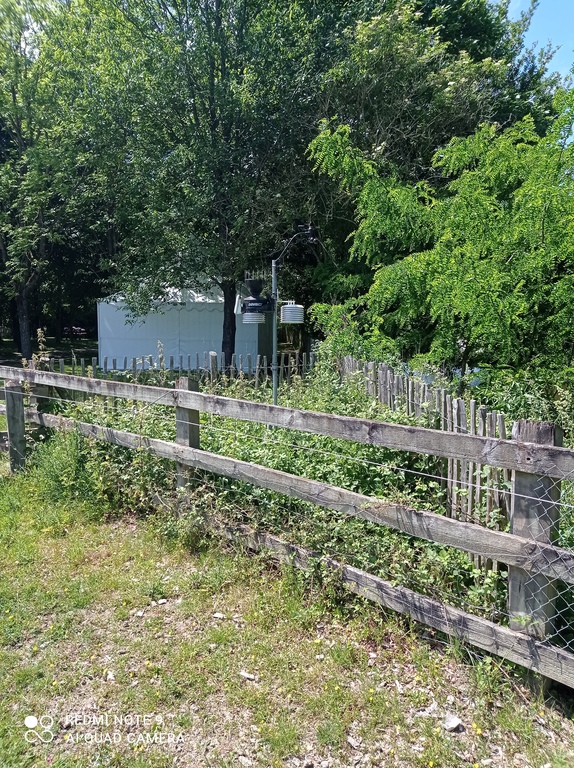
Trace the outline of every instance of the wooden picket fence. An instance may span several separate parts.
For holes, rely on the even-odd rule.
[[[64,359],[46,356],[37,358],[34,368],[64,373],[67,367],[73,375],[88,376],[96,378],[118,378],[130,374],[134,380],[145,380],[151,374],[161,372],[169,381],[184,375],[191,376],[200,381],[214,381],[224,376],[230,379],[240,378],[254,381],[256,386],[271,381],[272,361],[268,356],[245,354],[233,355],[227,362],[224,355],[213,351],[192,355],[166,356],[161,354],[136,357],[110,358],[104,355],[101,366],[97,357]],[[316,357],[314,353],[280,352],[277,357],[277,365],[280,384],[284,381],[290,382],[294,376],[304,376],[312,371],[315,365]]]
[[[508,430],[504,415],[480,405],[473,398],[468,402],[455,396],[445,388],[433,386],[416,377],[398,373],[389,365],[382,363],[365,362],[348,355],[341,360],[341,378],[359,377],[364,383],[366,392],[392,411],[400,410],[418,423],[440,431],[506,440],[513,429]],[[437,467],[441,483],[446,489],[446,511],[449,516],[462,521],[487,522],[495,527],[504,526],[508,520],[510,508],[510,472],[461,458],[448,460]]]

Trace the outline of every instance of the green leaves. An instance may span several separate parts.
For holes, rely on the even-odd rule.
[[[351,127],[343,124],[334,129],[323,121],[321,131],[310,145],[309,154],[315,161],[315,169],[326,173],[338,182],[341,188],[355,199],[359,225],[355,233],[350,255],[356,256],[371,264],[385,262],[385,247],[395,255],[398,250],[408,253],[428,240],[428,213],[433,202],[429,185],[423,181],[411,186],[404,185],[396,175],[381,176],[376,162],[367,158],[365,154],[351,143]]]
[[[574,310],[574,147],[571,139],[574,122],[574,92],[559,91],[554,106],[557,116],[545,137],[538,135],[533,117],[528,116],[502,132],[496,125],[485,124],[469,137],[453,139],[434,155],[433,168],[443,174],[436,191],[424,182],[405,184],[388,164],[375,161],[353,144],[351,127],[323,124],[322,131],[309,149],[318,170],[328,173],[354,201],[358,222],[350,252],[378,269],[359,313],[342,304],[341,313],[319,309],[315,314],[323,328],[351,352],[368,345],[374,357],[373,340],[379,345],[378,356],[389,356],[391,338],[408,355],[426,352],[433,363],[462,368],[494,362],[516,367],[528,365],[570,365],[574,342],[570,329]]]
[[[402,326],[427,314],[435,329],[429,352],[435,362],[449,361],[451,365],[497,361],[514,367],[544,361],[555,366],[566,364],[572,352],[572,337],[565,320],[574,313],[571,289],[573,278],[574,155],[571,142],[573,94],[561,93],[557,103],[563,109],[546,138],[538,137],[529,117],[498,135],[492,126],[485,126],[469,139],[455,139],[434,159],[451,177],[447,195],[436,202],[432,210],[435,245],[378,272],[369,297],[372,314],[381,318],[384,327],[394,319]]]

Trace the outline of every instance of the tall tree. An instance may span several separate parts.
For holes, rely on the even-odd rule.
[[[527,13],[520,22],[508,21],[506,4],[492,4],[483,0],[455,0],[447,6],[425,0],[395,0],[381,13],[348,29],[348,54],[329,73],[324,90],[323,117],[329,120],[329,127],[349,126],[353,144],[379,164],[383,173],[391,166],[404,179],[417,180],[433,176],[432,159],[435,151],[453,136],[469,135],[483,122],[511,123],[527,114],[534,114],[542,129],[548,122],[556,80],[545,75],[549,51],[538,54],[524,50],[523,35],[530,19]]]
[[[47,94],[43,91],[42,68],[38,61],[39,30],[48,13],[47,7],[27,0],[3,0],[0,10],[0,171],[0,264],[2,268],[5,295],[16,300],[22,354],[26,359],[32,355],[29,310],[29,298],[38,281],[47,262],[47,232],[51,216],[46,175],[45,133],[47,124]]]
[[[62,294],[80,291],[89,295],[95,263],[94,234],[91,228],[100,211],[83,188],[81,132],[71,139],[75,124],[66,120],[77,97],[72,94],[69,84],[61,78],[60,63],[64,42],[59,35],[69,11],[69,6],[57,2],[30,0],[2,0],[0,16],[0,290],[8,303],[15,303],[18,322],[17,337],[23,357],[29,359],[32,354],[32,308],[42,300],[58,309],[65,301]]]
[[[524,39],[532,8],[517,22],[509,21],[507,2],[493,3],[482,0],[455,0],[447,5],[434,0],[393,0],[379,13],[346,29],[346,53],[324,80],[322,129],[309,148],[319,170],[339,185],[340,193],[346,196],[355,225],[348,228],[347,251],[331,271],[325,270],[323,276],[335,301],[364,294],[372,283],[375,269],[382,264],[390,264],[427,246],[433,231],[419,216],[420,200],[430,205],[428,183],[439,193],[445,181],[433,161],[434,153],[454,135],[469,136],[485,121],[509,126],[529,113],[533,117],[537,132],[543,135],[554,118],[552,99],[558,79],[546,73],[549,52],[525,50]]]
[[[90,177],[108,199],[115,246],[106,260],[135,311],[145,312],[151,299],[160,297],[167,287],[198,287],[216,283],[224,293],[223,351],[228,358],[234,350],[236,285],[246,269],[259,269],[280,236],[289,230],[295,218],[307,218],[310,207],[305,179],[311,177],[304,151],[315,130],[318,45],[313,43],[316,17],[312,5],[284,0],[203,0],[167,2],[163,0],[131,0],[117,8],[97,1],[77,6],[68,30],[64,68],[79,97],[70,119],[83,131]]]
[[[372,288],[364,300],[363,331],[382,349],[391,347],[393,338],[407,356],[423,351],[434,363],[464,370],[469,366],[494,364],[520,368],[531,366],[558,369],[572,366],[574,343],[569,319],[574,311],[572,286],[574,282],[574,91],[559,91],[554,102],[555,119],[544,137],[540,136],[530,115],[503,131],[497,125],[484,125],[470,137],[454,139],[434,156],[434,168],[444,176],[440,190],[432,190],[428,185],[408,186],[397,182],[392,192],[379,180],[373,167],[355,150],[354,159],[355,178],[364,178],[364,250],[378,250],[376,231],[384,217],[397,238],[418,243],[419,249],[394,263],[378,267]],[[393,204],[410,214],[397,219]],[[384,213],[380,202],[386,195],[391,200]],[[377,220],[373,230],[368,230],[371,215]],[[369,211],[369,195],[374,203]]]

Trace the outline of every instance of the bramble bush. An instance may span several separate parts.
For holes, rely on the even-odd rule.
[[[160,529],[169,537],[182,535],[194,547],[202,541],[200,521],[207,514],[212,521],[248,524],[392,581],[488,617],[499,616],[504,602],[506,573],[485,573],[463,552],[429,543],[386,528],[234,480],[192,470],[184,504],[176,492],[174,463],[148,455],[143,448],[135,451],[69,434],[60,434],[35,452],[34,470],[45,474],[47,494],[65,493],[94,500],[110,513],[158,514],[157,507],[179,506],[183,515],[174,523],[164,511],[158,515]],[[440,469],[440,459],[327,437],[201,414],[201,449],[273,468],[383,499],[445,514],[445,488],[435,479]],[[296,408],[335,413],[408,424],[416,421],[401,411],[392,412],[366,394],[360,377],[341,383],[329,361],[317,365],[312,375],[304,379],[296,376],[280,390],[280,404]],[[100,398],[84,402],[62,403],[59,410],[77,419],[170,441],[176,440],[174,408]],[[254,388],[252,382],[242,378],[206,384],[212,392],[234,398],[266,401],[270,394],[267,387]],[[169,384],[160,370],[148,383]],[[70,463],[65,460],[66,450],[70,451]]]

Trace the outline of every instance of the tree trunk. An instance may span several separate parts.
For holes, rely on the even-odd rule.
[[[9,318],[13,341],[16,347],[17,351],[21,352],[21,348],[20,331],[18,317],[18,312],[16,300],[13,297],[9,302]]]
[[[63,336],[63,318],[62,293],[61,284],[60,284],[56,299],[55,318],[54,331],[55,339],[55,343],[59,345],[61,343]],[[70,340],[72,337],[72,331],[70,325],[70,334],[69,332]]]
[[[232,356],[235,352],[236,322],[235,310],[236,292],[236,282],[231,280],[226,280],[221,285],[224,297],[223,314],[224,312],[223,327],[222,350],[225,360],[225,364],[228,366]]]
[[[28,301],[28,297],[26,291],[22,291],[16,298],[18,317],[20,340],[20,346],[22,358],[31,361],[33,352],[32,348],[31,335]]]

